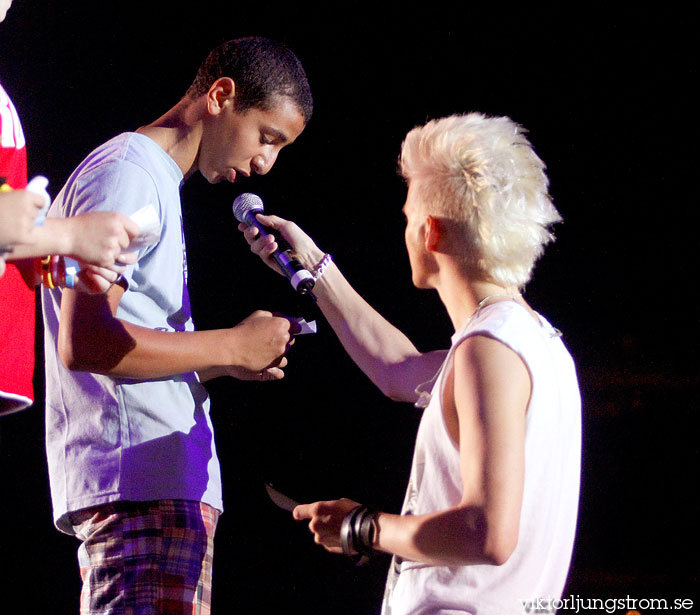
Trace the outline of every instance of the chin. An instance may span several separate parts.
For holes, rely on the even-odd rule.
[[[412,271],[412,282],[415,288],[423,290],[431,290],[437,288],[433,282],[435,280],[434,276],[419,272]]]
[[[428,289],[432,287],[422,278],[420,278],[416,276],[412,276],[412,280],[414,287],[418,288],[419,289]]]

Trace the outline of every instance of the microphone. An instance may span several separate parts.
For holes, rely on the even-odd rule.
[[[315,281],[311,273],[305,269],[301,265],[292,254],[291,248],[287,247],[286,249],[277,249],[271,256],[288,279],[295,290],[301,294],[311,294]],[[257,228],[261,238],[270,234],[267,228],[257,220],[256,215],[265,211],[262,199],[258,195],[251,193],[244,193],[235,198],[232,209],[235,217],[238,221]]]

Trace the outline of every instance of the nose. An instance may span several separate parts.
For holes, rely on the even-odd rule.
[[[266,161],[265,157],[261,155],[256,155],[251,161],[251,170],[255,173],[260,175],[264,175],[269,170]]]
[[[273,166],[276,160],[277,152],[275,152],[267,156],[262,154],[256,155],[251,161],[251,168],[253,172],[257,174],[262,175],[266,174]]]

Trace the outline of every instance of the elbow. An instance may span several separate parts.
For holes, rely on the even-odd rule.
[[[516,544],[505,541],[497,541],[497,543],[492,545],[485,545],[482,555],[485,564],[497,566],[501,566],[507,563],[515,550]]]
[[[89,371],[89,367],[81,357],[76,345],[69,336],[61,335],[59,337],[57,351],[58,349],[58,355],[65,368],[71,371]]]
[[[425,355],[416,352],[413,354],[407,353],[392,360],[385,360],[379,369],[375,371],[376,376],[374,380],[382,393],[393,401],[415,403],[419,397],[416,388],[423,380],[420,376],[425,372],[424,360]]]
[[[374,379],[374,383],[383,395],[387,397],[393,401],[401,401],[397,399],[398,393],[389,378],[379,376]]]
[[[134,347],[133,340],[128,337],[118,343],[108,338],[90,339],[86,335],[74,330],[71,335],[64,331],[59,331],[57,353],[66,369],[77,372],[90,372],[102,374],[111,374],[125,355]]]
[[[412,403],[416,401],[416,394],[412,391],[407,391],[406,385],[402,386],[402,382],[395,378],[388,368],[384,373],[383,377],[377,377],[375,383],[382,393],[384,395],[393,401],[398,402],[408,402]]]
[[[500,566],[508,562],[516,548],[518,540],[518,525],[500,524],[488,519],[482,508],[474,506],[467,506],[453,509],[432,515],[423,521],[415,520],[416,526],[410,547],[415,554],[413,558],[438,565],[459,566],[483,564],[487,565]]]
[[[482,556],[484,563],[496,566],[502,566],[508,561],[516,549],[518,541],[518,528],[516,524],[509,527],[505,524],[488,524],[482,544]]]
[[[387,397],[393,401],[397,402],[401,402],[414,401],[405,398],[405,396],[402,392],[397,389],[389,388],[382,388],[382,393]]]
[[[472,545],[464,554],[465,563],[473,563],[476,558],[477,563],[496,566],[501,566],[507,563],[517,547],[518,539],[519,520],[493,519],[481,508],[468,508],[463,519],[468,527],[468,531],[473,537],[473,541],[466,541]]]
[[[66,369],[74,372],[76,362],[74,349],[69,336],[66,335],[64,330],[60,328],[57,345],[57,353],[60,360]]]

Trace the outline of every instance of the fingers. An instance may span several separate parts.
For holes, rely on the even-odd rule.
[[[93,277],[99,277],[110,284],[110,285],[114,283],[121,277],[121,273],[125,268],[121,266],[104,267],[93,265],[82,264],[80,273],[86,272],[84,273]]]
[[[314,536],[314,541],[330,552],[342,553],[339,537],[341,524],[345,514],[343,501],[335,501],[317,502],[310,504],[301,504],[292,511],[293,518],[298,521],[309,520],[309,530]]]
[[[125,250],[129,247],[133,238],[137,237],[141,232],[140,227],[131,219],[124,215],[114,212],[114,219],[111,221],[112,225],[111,231],[114,236],[110,238],[118,244],[113,248],[116,253],[114,256],[115,259]]]
[[[116,260],[114,265],[120,266],[124,266],[137,263],[138,257],[138,252],[122,252]]]
[[[104,266],[81,262],[81,269],[89,269],[95,275],[101,276],[108,280],[115,281],[126,269],[128,265],[135,261],[129,253],[128,258],[123,259],[126,262],[122,262],[121,256],[119,260]]]
[[[256,217],[259,222],[264,226],[274,231],[281,231],[284,235],[284,228],[294,223],[277,216],[271,215],[258,214]],[[243,232],[245,237],[249,244],[252,244],[260,234],[258,227],[250,226],[243,222],[238,224],[238,229]],[[270,238],[273,242],[275,237],[268,233],[265,237]]]
[[[119,213],[111,211],[95,211],[63,219],[65,227],[72,238],[72,247],[71,254],[80,260],[94,265],[106,267],[112,266],[117,261],[123,264],[132,264],[138,259],[138,253],[134,251],[129,253],[125,252],[129,247],[133,238],[139,235],[141,231],[139,226],[131,219]]]
[[[296,520],[315,519],[323,519],[327,522],[330,521],[331,515],[335,512],[341,509],[342,500],[331,500],[329,501],[319,501],[307,504],[300,504],[292,511],[293,515]]]
[[[271,317],[274,315],[272,312],[265,310],[255,310],[249,317],[244,320],[247,320],[252,318],[263,317]]]
[[[129,241],[140,234],[141,230],[140,226],[128,217],[120,214],[120,222],[122,223],[124,230],[129,237]]]
[[[313,511],[315,510],[316,503],[312,504],[301,504],[294,508],[292,512],[293,518],[298,521],[302,521],[308,519],[312,519],[314,515]]]
[[[81,269],[77,276],[75,284],[75,290],[91,294],[103,294],[109,290],[113,284],[119,280],[121,274],[109,268],[81,264]]]
[[[261,382],[265,382],[281,380],[284,376],[284,372],[281,364],[280,367],[275,367],[267,368],[261,371],[259,378]]]
[[[290,324],[290,334],[294,335],[298,334],[301,330],[301,326],[297,318],[289,316],[279,312],[272,312],[273,316],[283,318],[287,320]]]
[[[286,318],[276,317],[269,311],[258,310],[245,319],[230,331],[235,335],[231,339],[232,343],[231,347],[236,356],[228,364],[245,368],[254,372],[260,372],[269,368],[279,368],[287,351],[290,340],[290,323]],[[279,376],[279,371],[270,372],[270,377]]]
[[[242,223],[237,227],[242,231],[247,242],[250,246],[253,253],[265,259],[269,258],[279,247],[274,235],[270,234],[266,234],[261,237],[259,231],[256,227],[246,225]]]
[[[280,217],[275,215],[257,214],[256,219],[265,226],[273,230],[279,230],[285,225],[289,223],[289,221]]]

